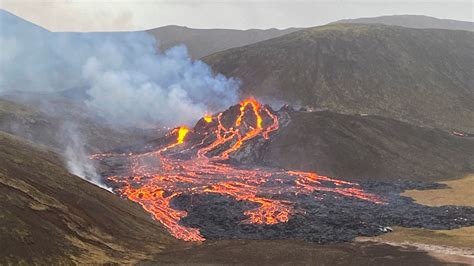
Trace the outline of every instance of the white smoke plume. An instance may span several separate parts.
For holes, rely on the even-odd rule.
[[[173,126],[192,123],[207,112],[215,112],[237,102],[238,98],[238,82],[218,74],[214,74],[208,65],[200,61],[191,60],[184,46],[178,46],[161,53],[155,39],[145,32],[91,33],[53,33],[25,21],[5,11],[0,10],[0,95],[19,93],[34,95],[68,95],[88,108],[110,124],[124,127],[150,125]],[[65,157],[70,171],[100,185],[98,177],[92,165],[88,164],[87,156],[83,148],[83,139],[72,130],[63,130],[67,140],[65,146]]]
[[[83,137],[75,124],[71,123],[66,123],[62,126],[62,130],[61,130],[65,147],[64,156],[66,161],[66,165],[68,169],[71,173],[80,177],[107,190],[112,191],[107,185],[102,182],[102,178],[100,176],[97,172],[94,166],[84,148],[84,144],[86,140]]]
[[[5,12],[0,12],[0,41],[2,52],[0,56],[0,94],[15,91],[23,91],[54,93],[71,90],[85,92],[85,104],[106,119],[124,125],[154,123],[171,126],[175,126],[180,123],[191,123],[207,112],[216,111],[236,102],[238,97],[238,82],[218,74],[214,75],[209,67],[203,62],[190,60],[185,46],[177,46],[163,53],[159,52],[156,40],[146,32],[92,33],[52,33],[21,20]]]

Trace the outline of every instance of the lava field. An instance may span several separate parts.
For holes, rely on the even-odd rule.
[[[102,165],[102,174],[115,193],[138,203],[177,238],[189,241],[201,241],[208,239],[302,239],[318,243],[331,243],[348,241],[358,236],[369,236],[378,235],[391,230],[389,226],[420,227],[434,229],[448,229],[474,225],[474,208],[453,206],[431,207],[417,204],[412,199],[398,195],[404,190],[442,188],[438,184],[412,181],[398,182],[365,181],[357,183],[341,180],[309,172],[285,170],[259,164],[260,154],[281,128],[287,126],[290,119],[287,108],[276,111],[249,98],[221,113],[205,116],[191,129],[184,127],[176,128],[160,139],[138,147],[125,148],[119,151],[94,155],[93,159]]]

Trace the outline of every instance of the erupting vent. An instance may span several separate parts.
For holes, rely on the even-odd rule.
[[[382,203],[377,197],[362,190],[357,184],[334,179],[314,173],[276,169],[238,166],[230,162],[233,154],[256,141],[271,141],[271,135],[276,133],[279,127],[278,116],[267,107],[260,104],[255,99],[249,99],[240,103],[239,108],[230,109],[229,113],[220,113],[214,116],[206,115],[193,130],[183,127],[175,129],[168,134],[168,138],[174,137],[175,141],[151,152],[126,154],[131,163],[131,169],[128,176],[111,176],[106,178],[115,185],[116,192],[138,203],[164,225],[177,238],[189,241],[200,241],[205,240],[198,229],[181,225],[180,220],[188,215],[186,211],[173,207],[173,201],[181,195],[190,195],[214,193],[251,203],[256,207],[247,210],[243,213],[247,218],[240,222],[251,224],[270,224],[286,223],[293,214],[305,211],[298,208],[288,195],[297,195],[302,194],[319,199],[315,191],[327,192],[331,195],[354,198],[375,203]],[[93,157],[100,160],[109,154],[98,154]]]

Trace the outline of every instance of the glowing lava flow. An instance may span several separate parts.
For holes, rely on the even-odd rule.
[[[213,120],[212,116],[210,115],[205,115],[203,118],[206,123],[211,123]]]
[[[277,169],[251,169],[239,167],[225,162],[247,142],[259,138],[265,140],[269,139],[271,133],[279,128],[278,117],[265,106],[260,105],[255,99],[249,99],[242,102],[234,120],[224,119],[224,113],[219,113],[215,117],[205,116],[202,120],[206,123],[204,132],[194,132],[184,127],[177,128],[169,133],[177,138],[174,143],[155,151],[139,154],[120,155],[131,159],[131,176],[113,176],[107,178],[119,187],[115,191],[138,203],[166,227],[175,237],[188,241],[200,241],[204,240],[198,229],[185,227],[178,222],[187,215],[186,211],[174,209],[171,205],[173,199],[183,194],[192,194],[215,193],[241,200],[256,203],[257,208],[244,211],[248,219],[242,222],[254,224],[273,224],[287,222],[290,216],[299,210],[294,208],[294,203],[281,197],[272,197],[276,195],[303,194],[311,195],[315,191],[329,192],[346,197],[352,197],[376,203],[382,203],[377,197],[364,192],[357,184],[334,179],[313,173],[297,171],[288,171]],[[184,140],[191,131],[202,139],[199,143],[188,143]],[[94,156],[98,159],[113,155],[105,154]]]

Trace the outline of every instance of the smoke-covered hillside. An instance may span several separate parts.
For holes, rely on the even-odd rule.
[[[64,156],[64,162],[72,173],[100,184],[94,168],[88,161],[89,153],[145,140],[148,133],[160,135],[160,128],[192,123],[206,113],[224,108],[238,101],[238,81],[213,73],[204,62],[191,60],[185,46],[175,46],[161,53],[154,37],[146,32],[90,33],[53,33],[4,11],[0,10],[0,21],[0,97],[10,101],[0,101],[0,129],[26,138],[37,143],[48,145]],[[142,129],[148,130],[144,136]]]

